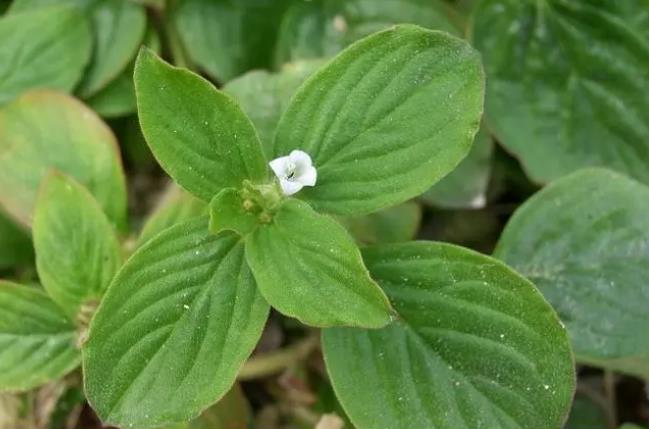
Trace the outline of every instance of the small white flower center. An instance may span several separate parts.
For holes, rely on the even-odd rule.
[[[306,152],[299,150],[294,150],[287,156],[280,157],[272,160],[269,164],[278,179],[283,192],[287,196],[292,195],[298,192],[305,186],[315,186],[317,178],[317,169],[313,166],[311,158]]]

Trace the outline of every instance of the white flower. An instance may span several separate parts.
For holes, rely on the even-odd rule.
[[[317,177],[317,170],[312,164],[311,157],[306,153],[300,150],[294,150],[287,156],[280,157],[270,161],[269,165],[279,180],[283,193],[288,196],[295,194],[305,186],[315,186]]]

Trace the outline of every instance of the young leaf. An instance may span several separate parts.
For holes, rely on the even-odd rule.
[[[138,249],[120,271],[109,288],[90,326],[89,340],[83,348],[83,357],[86,393],[90,402],[104,423],[120,426],[149,428],[169,423],[189,420],[225,394],[233,384],[237,373],[259,338],[270,308],[257,291],[254,279],[245,261],[243,244],[238,236],[232,233],[210,234],[207,228],[207,218],[203,217],[167,229]]]
[[[323,345],[326,364],[336,393],[355,426],[361,429],[448,428],[459,429],[490,428],[526,429],[559,429],[565,420],[575,387],[574,365],[567,335],[554,312],[531,283],[501,263],[491,258],[463,248],[442,243],[421,242],[370,248],[362,253],[371,273],[391,299],[401,319],[381,330],[339,328],[323,330]]]
[[[120,246],[113,227],[89,192],[76,182],[65,176],[55,173],[46,178],[37,199],[34,216],[33,234],[39,278],[50,297],[74,320],[82,305],[93,302],[96,306],[122,262]]]
[[[30,225],[37,190],[43,178],[50,169],[55,169],[73,177],[89,190],[111,220],[120,227],[124,227],[126,220],[126,198],[125,181],[117,143],[110,129],[90,110],[73,98],[59,92],[37,90],[25,94],[0,110],[0,190],[0,204],[16,219],[26,225]]]
[[[394,24],[407,23],[460,35],[459,29],[449,18],[450,8],[440,0],[310,0],[306,2],[294,2],[284,15],[277,44],[277,62],[280,64],[301,59],[329,57],[334,55],[343,48],[353,42],[374,32],[383,30]]]
[[[649,307],[649,255],[647,243],[649,243],[649,188],[628,178],[604,169],[586,169],[558,180],[539,192],[518,209],[505,228],[494,254],[533,281],[552,304],[569,330],[577,358],[586,362],[597,360],[597,364],[607,367],[610,359],[614,367],[633,373],[649,374],[649,319],[646,312]],[[619,366],[624,358],[643,358],[645,371],[639,371],[638,362],[631,367]]]
[[[274,143],[274,157],[285,156],[296,148],[308,152],[318,170],[318,184],[300,192],[299,197],[310,203],[315,209],[342,215],[366,214],[404,201],[421,193],[453,169],[468,152],[478,127],[482,110],[484,81],[479,56],[466,42],[444,33],[430,31],[411,25],[403,25],[372,35],[350,46],[325,67],[309,78],[295,95],[279,123]]]
[[[214,197],[210,204],[210,231],[215,234],[225,230],[232,231],[240,235],[245,235],[252,231],[260,222],[258,214],[245,209],[243,200],[239,190],[232,188],[226,188]]]
[[[647,0],[634,2],[614,1],[520,0],[486,0],[478,3],[474,15],[472,32],[475,45],[482,53],[487,75],[487,118],[490,128],[501,142],[520,159],[527,173],[537,182],[546,182],[586,166],[605,166],[628,174],[649,184],[649,80],[646,73],[649,68],[649,33],[638,31],[618,4],[633,4],[634,16],[641,16],[648,6]]]
[[[422,215],[422,211],[420,205],[413,201],[386,209],[380,211],[366,216],[340,219],[341,224],[345,227],[358,243],[363,245],[402,242],[411,240],[415,237],[420,225]]]
[[[205,202],[194,197],[175,185],[171,185],[159,205],[150,216],[144,225],[138,239],[137,248],[157,234],[170,227],[201,216],[207,215],[209,211],[208,206]]]
[[[91,54],[91,36],[87,21],[82,14],[71,8],[58,6],[44,8],[34,11],[11,14],[0,18],[0,77],[0,106],[27,90],[37,88],[48,88],[71,91],[79,80]]]
[[[253,71],[229,82],[222,90],[234,96],[253,123],[257,131],[267,158],[272,159],[272,149],[273,139],[277,125],[282,114],[288,105],[291,97],[307,77],[317,70],[324,63],[320,59],[310,61],[303,61],[284,65],[279,73],[271,73],[261,70]]]
[[[491,171],[492,156],[494,145],[491,137],[482,126],[476,137],[470,152],[454,171],[437,183],[422,195],[421,199],[428,204],[445,208],[470,208],[477,209],[482,208],[487,204],[486,194]]]
[[[163,168],[183,187],[198,197],[208,202],[221,190],[229,187],[240,188],[243,180],[262,181],[267,177],[267,167],[258,137],[252,124],[236,103],[227,95],[215,89],[208,81],[186,70],[173,67],[164,62],[148,49],[143,47],[138,56],[134,75],[139,117],[143,133],[151,149]]]
[[[261,292],[271,305],[286,315],[295,317],[306,324],[314,326],[358,326],[372,328],[384,327],[390,321],[391,307],[386,297],[369,275],[362,261],[360,253],[352,239],[342,226],[332,219],[314,212],[306,203],[293,199],[286,199],[270,224],[263,224],[246,238],[246,257]]]
[[[250,0],[234,2],[226,0],[182,0],[173,12],[173,20],[184,46],[192,60],[216,79],[225,82],[249,70],[270,67],[280,19],[290,0]]]
[[[44,293],[37,289],[0,280],[0,390],[27,390],[61,377],[77,367],[80,361],[80,355],[76,345],[77,337],[75,327],[58,307]]]

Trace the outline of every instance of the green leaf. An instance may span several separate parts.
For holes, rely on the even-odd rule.
[[[587,166],[605,166],[628,174],[645,183],[649,183],[649,80],[646,73],[649,68],[649,36],[639,32],[617,5],[622,3],[633,4],[634,15],[642,15],[642,8],[648,9],[649,2],[642,0],[634,2],[607,1],[531,0],[487,0],[479,2],[474,13],[473,42],[482,53],[488,79],[486,105],[488,123],[498,140],[519,158],[530,177],[537,182],[546,182]]]
[[[273,48],[275,44],[280,18],[289,1],[285,0],[249,0],[233,2],[228,0],[181,0],[173,14],[173,19],[185,48],[191,59],[215,79],[225,82],[251,69],[269,68],[272,63]]]
[[[120,73],[126,69],[129,63],[134,57],[146,31],[146,15],[143,7],[129,1],[99,0],[90,11],[95,37],[94,51],[92,61],[78,90],[79,94],[84,98],[91,96],[107,86],[111,81],[118,77]]]
[[[259,214],[252,210],[254,207],[252,202],[244,199],[239,190],[232,188],[226,188],[216,195],[210,204],[210,231],[215,234],[225,230],[234,232],[240,235],[246,235],[257,227],[260,221]],[[246,209],[246,204],[250,204],[250,208]]]
[[[25,94],[0,110],[0,190],[0,202],[11,216],[25,225],[30,225],[32,212],[38,186],[49,169],[55,169],[73,177],[89,190],[112,221],[123,229],[126,223],[126,197],[125,180],[117,143],[110,129],[90,110],[80,102],[64,94],[52,91],[36,90]]]
[[[606,414],[604,410],[600,406],[585,395],[577,393],[573,402],[569,417],[563,429],[608,429]]]
[[[387,28],[392,25],[407,23],[460,35],[460,30],[449,18],[449,7],[439,0],[312,0],[307,2],[294,2],[284,16],[277,45],[277,60],[279,64],[300,59],[327,57],[332,56],[349,44],[373,33]]]
[[[133,76],[135,61],[134,61],[105,87],[100,91],[88,98],[86,101],[91,108],[103,117],[108,118],[112,118],[126,116],[137,112],[137,108]],[[160,41],[158,36],[152,26],[145,36],[144,45],[149,47],[156,52],[160,52]]]
[[[70,8],[57,6],[31,11],[6,15],[0,18],[0,77],[0,106],[27,90],[37,88],[50,88],[70,92],[80,79],[91,54],[91,36],[87,21],[82,14]]]
[[[478,127],[482,110],[483,78],[479,56],[466,42],[446,34],[427,30],[411,25],[402,25],[373,35],[350,46],[325,67],[310,77],[295,95],[279,123],[274,143],[274,157],[285,156],[295,149],[303,150],[311,156],[318,171],[318,184],[314,187],[301,191],[298,196],[311,204],[316,210],[343,215],[362,215],[403,202],[423,192],[453,169],[468,152]]]
[[[631,423],[626,423],[622,425],[619,429],[644,429],[644,428],[638,425]]]
[[[160,164],[180,185],[198,197],[208,202],[221,190],[229,187],[240,188],[243,180],[262,181],[267,177],[267,165],[255,129],[250,121],[235,102],[227,95],[215,89],[208,81],[186,70],[173,67],[164,62],[148,49],[143,47],[137,59],[134,76],[140,122],[144,136]]]
[[[46,178],[37,199],[34,215],[33,234],[39,278],[50,297],[74,320],[78,316],[82,306],[87,305],[96,306],[122,262],[120,245],[114,230],[101,208],[87,190],[70,178],[55,173]]]
[[[271,73],[261,70],[253,71],[229,82],[222,90],[230,94],[240,103],[241,107],[254,124],[257,131],[267,158],[271,159],[273,139],[277,125],[282,114],[286,109],[292,96],[307,77],[317,70],[324,62],[320,60],[298,62],[284,65],[279,73]]]
[[[420,197],[423,201],[434,206],[453,209],[472,208],[482,208],[487,204],[486,194],[491,172],[491,164],[494,145],[490,135],[485,131],[483,126],[477,134],[471,150],[465,159],[460,163],[456,169],[427,191]]]
[[[85,388],[89,401],[104,423],[123,427],[138,426],[145,428],[189,420],[218,399],[230,389],[241,366],[249,355],[260,336],[270,308],[257,291],[254,279],[245,261],[243,244],[237,235],[229,233],[214,235],[207,231],[207,218],[203,217],[166,229],[135,252],[120,271],[109,288],[91,324],[89,339],[83,350]]]
[[[272,223],[263,225],[246,237],[246,257],[261,292],[271,305],[284,314],[297,318],[305,324],[320,327],[345,325],[375,328],[385,326],[391,319],[391,307],[386,297],[369,275],[363,263],[359,250],[343,227],[331,218],[316,213],[306,203],[293,199],[286,199],[273,218]]]
[[[177,187],[172,185],[156,209],[149,217],[143,227],[139,237],[137,247],[142,245],[153,237],[169,227],[185,222],[200,216],[208,215],[208,206],[205,202],[194,197],[190,194]]]
[[[556,315],[531,283],[498,261],[470,250],[448,244],[421,242],[371,248],[362,253],[371,273],[391,299],[400,316],[398,321],[381,330],[339,328],[323,330],[323,348],[326,364],[336,393],[357,429],[447,428],[460,429],[488,428],[511,429],[560,429],[568,411],[575,385],[574,367],[568,338]]]
[[[0,390],[28,390],[63,376],[79,365],[80,355],[75,345],[77,337],[75,327],[58,307],[40,290],[0,280]]]
[[[609,359],[617,363],[624,358],[644,358],[645,374],[649,374],[649,320],[646,316],[649,305],[649,247],[649,188],[628,178],[604,169],[587,169],[557,180],[536,194],[517,210],[505,228],[494,254],[534,282],[552,304],[569,330],[577,358],[584,361],[598,360],[599,364],[606,367]],[[637,372],[636,366],[622,370]]]
[[[146,15],[143,7],[131,1],[115,0],[16,0],[10,9],[11,13],[34,10],[40,10],[53,4],[65,5],[75,8],[86,16],[88,20],[92,25],[92,35],[94,39],[92,58],[84,76],[77,90],[81,97],[88,98],[104,88],[123,71],[135,55],[144,35],[146,27]]]
[[[0,270],[31,263],[34,257],[33,247],[29,235],[19,227],[0,210]]]
[[[372,244],[403,242],[411,240],[415,237],[420,225],[422,214],[421,207],[415,202],[411,201],[403,204],[380,211],[366,216],[340,219],[341,222],[358,243],[367,245]]]

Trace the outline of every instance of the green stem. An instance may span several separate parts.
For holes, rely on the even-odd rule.
[[[604,370],[604,389],[606,400],[607,410],[608,425],[610,429],[614,429],[618,427],[617,406],[616,390],[615,385],[616,383],[614,371],[608,370]]]

